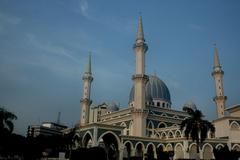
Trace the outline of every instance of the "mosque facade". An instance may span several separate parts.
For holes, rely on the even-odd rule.
[[[138,26],[137,37],[133,47],[136,59],[135,58],[136,67],[132,79],[134,84],[131,90],[129,97],[128,107],[119,110],[119,105],[115,103],[110,104],[106,103],[96,105],[92,105],[91,94],[91,85],[93,81],[93,77],[91,69],[91,59],[90,55],[83,78],[83,95],[80,104],[81,108],[80,123],[77,128],[74,139],[75,147],[87,147],[102,146],[108,151],[114,151],[112,156],[119,160],[132,157],[136,157],[143,158],[145,153],[157,159],[157,151],[160,149],[166,151],[172,152],[173,159],[179,159],[183,158],[196,159],[196,156],[200,156],[201,159],[214,159],[213,149],[227,145],[230,149],[240,151],[240,105],[236,105],[226,108],[225,103],[228,98],[224,95],[223,78],[224,73],[220,65],[217,48],[214,49],[214,60],[212,76],[215,82],[216,96],[213,98],[217,108],[217,119],[212,121],[216,129],[215,134],[208,134],[207,138],[200,146],[200,153],[197,155],[197,145],[190,139],[186,139],[183,132],[179,126],[183,120],[189,116],[186,112],[173,109],[171,105],[171,98],[169,90],[165,83],[156,75],[147,75],[145,72],[145,55],[147,54],[148,46],[145,40],[144,35],[142,21],[141,15],[138,21]],[[196,109],[196,105],[192,102],[188,102],[183,106]]]

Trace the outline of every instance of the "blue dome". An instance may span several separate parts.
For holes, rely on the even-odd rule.
[[[107,106],[107,111],[110,112],[114,112],[119,110],[119,109],[118,105],[114,102],[113,102]]]
[[[149,75],[149,80],[146,85],[145,90],[146,102],[151,102],[153,100],[162,100],[171,103],[171,100],[170,93],[165,83],[156,76]],[[131,90],[129,98],[129,102],[135,101],[134,100],[134,85]]]

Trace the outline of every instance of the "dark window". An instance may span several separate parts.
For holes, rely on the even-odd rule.
[[[160,102],[157,102],[157,106],[160,106]]]

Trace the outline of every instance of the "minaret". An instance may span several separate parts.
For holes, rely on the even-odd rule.
[[[214,77],[215,83],[216,95],[213,100],[215,101],[217,109],[217,114],[218,118],[224,117],[225,103],[225,101],[228,99],[226,98],[228,97],[224,96],[223,79],[224,72],[221,68],[220,61],[219,63],[218,51],[216,47],[214,49],[214,63],[212,75]]]
[[[136,57],[136,69],[135,74],[131,77],[134,82],[134,106],[132,110],[133,124],[133,136],[145,136],[146,132],[146,122],[147,112],[145,109],[145,87],[147,80],[148,82],[148,77],[145,73],[145,53],[147,52],[148,48],[147,44],[145,42],[144,35],[143,31],[142,18],[143,17],[139,16],[138,29],[136,41],[133,47]]]
[[[80,125],[83,126],[89,123],[90,106],[92,101],[91,102],[90,95],[91,87],[91,83],[93,80],[92,74],[91,71],[91,55],[89,55],[89,57],[88,64],[87,64],[85,72],[82,79],[83,79],[83,94],[82,98],[80,102],[81,102],[81,112]]]

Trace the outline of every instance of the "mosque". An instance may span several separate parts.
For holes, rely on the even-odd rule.
[[[133,47],[136,59],[135,58],[136,67],[132,79],[134,84],[130,92],[128,106],[120,110],[118,105],[114,103],[110,104],[105,103],[94,106],[90,97],[91,89],[91,84],[93,80],[93,76],[91,70],[91,58],[89,55],[89,60],[83,78],[83,95],[80,103],[81,107],[80,122],[77,128],[74,139],[75,147],[86,147],[101,146],[108,150],[114,151],[113,156],[120,160],[132,157],[138,157],[142,159],[146,153],[157,159],[157,150],[160,148],[166,151],[173,151],[173,159],[182,159],[184,158],[195,159],[197,155],[197,150],[196,143],[186,139],[183,132],[178,125],[189,115],[185,112],[181,110],[176,110],[172,108],[171,98],[169,90],[165,83],[161,79],[155,75],[147,75],[145,72],[145,55],[148,49],[148,44],[145,42],[141,15],[138,21],[138,26],[137,37]],[[235,105],[228,108],[225,107],[225,102],[228,98],[224,95],[223,78],[224,73],[220,65],[217,48],[215,46],[214,53],[214,60],[212,76],[215,82],[216,95],[214,99],[217,109],[217,119],[212,121],[216,130],[215,134],[208,134],[208,138],[200,146],[200,151],[199,155],[201,159],[214,159],[213,149],[227,145],[230,149],[240,151],[240,105]],[[183,106],[196,109],[196,105],[192,102],[188,102]]]

